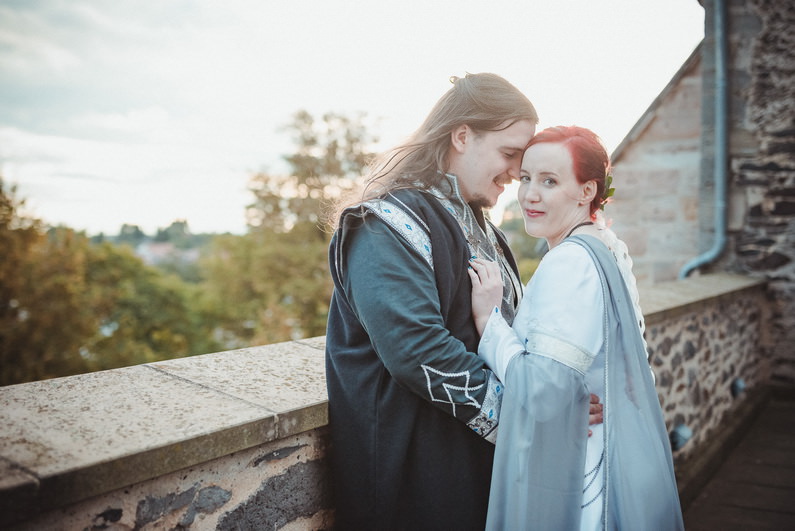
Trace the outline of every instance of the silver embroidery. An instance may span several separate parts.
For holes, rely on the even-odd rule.
[[[487,389],[480,412],[472,419],[467,424],[470,428],[491,443],[495,444],[498,431],[497,427],[500,411],[503,392],[503,385],[494,374],[490,372],[487,384]]]
[[[444,174],[452,189],[452,196],[436,188],[430,190],[432,194],[457,221],[468,244],[470,255],[474,257],[482,257],[500,264],[504,288],[502,308],[503,316],[510,325],[515,315],[516,305],[522,292],[522,283],[512,269],[504,255],[491,225],[487,222],[484,228],[477,222],[471,209],[461,196],[456,176],[451,174]]]
[[[401,208],[389,201],[381,199],[377,199],[362,203],[362,206],[368,209],[380,218],[402,236],[422,257],[429,265],[433,270],[433,261],[430,237],[427,230],[417,225],[417,222]]]
[[[484,384],[481,384],[474,387],[469,387],[471,375],[468,371],[463,371],[455,373],[448,373],[434,369],[431,367],[423,364],[421,366],[425,374],[428,392],[432,401],[446,403],[451,405],[453,415],[456,415],[456,402],[453,398],[453,392],[458,391],[462,391],[467,400],[464,404],[474,406],[480,409],[481,405],[470,393],[481,389]],[[432,374],[450,380],[441,382],[441,386],[445,393],[446,397],[440,398],[435,396],[431,380]]]

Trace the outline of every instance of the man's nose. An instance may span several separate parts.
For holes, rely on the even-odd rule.
[[[508,168],[507,172],[512,181],[518,181],[520,177],[521,161],[511,162]]]

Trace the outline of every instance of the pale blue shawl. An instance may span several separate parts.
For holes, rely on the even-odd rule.
[[[533,347],[528,347],[529,352],[514,357],[508,365],[493,472],[487,524],[488,530],[578,530],[580,525],[589,393],[582,373],[547,356],[533,355]],[[606,459],[604,509],[604,528],[659,531],[684,529],[668,436],[630,296],[613,255],[601,241],[589,236],[575,236],[565,240],[582,245],[591,256],[599,273],[605,303],[604,318],[606,393],[601,399],[605,407],[604,430]],[[565,338],[558,338],[561,348],[565,348]]]

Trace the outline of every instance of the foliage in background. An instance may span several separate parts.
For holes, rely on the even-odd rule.
[[[228,346],[269,343],[324,334],[332,284],[328,271],[327,253],[330,235],[323,227],[324,214],[335,199],[351,189],[362,173],[371,156],[368,149],[377,140],[367,132],[362,115],[351,117],[330,113],[317,119],[305,111],[299,111],[287,128],[296,143],[296,153],[284,157],[290,171],[285,174],[262,172],[251,177],[250,187],[255,199],[246,211],[249,228],[247,235],[217,238],[202,264],[208,294],[222,310],[220,324]]]
[[[367,132],[362,116],[327,114],[318,119],[300,110],[286,129],[295,141],[295,152],[284,157],[289,170],[285,173],[259,172],[249,180],[253,201],[246,209],[248,232],[242,235],[192,235],[185,220],[178,220],[149,237],[136,225],[123,225],[117,236],[98,235],[91,238],[65,227],[47,229],[43,222],[23,213],[24,201],[17,199],[15,187],[7,188],[0,177],[0,309],[0,385],[68,375],[324,334],[332,287],[327,260],[330,232],[323,227],[324,217],[336,199],[353,188],[371,157],[370,148],[377,140]],[[516,256],[523,282],[529,280],[543,254],[542,242],[526,235],[518,203],[507,207],[501,226]]]
[[[287,128],[296,142],[296,152],[284,157],[289,167],[288,174],[258,173],[252,177],[250,186],[254,199],[246,212],[250,230],[244,235],[193,235],[180,219],[150,238],[136,225],[124,225],[117,236],[98,235],[91,238],[66,227],[48,229],[42,221],[23,213],[24,201],[16,198],[16,188],[7,188],[0,177],[0,316],[0,386],[138,364],[189,355],[324,334],[332,286],[327,267],[327,249],[330,236],[321,225],[325,208],[359,178],[370,156],[367,149],[376,140],[367,133],[362,116],[348,117],[330,113],[318,119],[301,110]],[[138,256],[157,246],[174,250],[149,265]],[[200,259],[184,259],[191,253],[200,254]]]
[[[0,246],[3,250],[3,258],[0,262],[0,385],[5,385],[118,367],[214,350],[217,345],[210,332],[210,320],[202,311],[198,289],[145,264],[130,249],[106,242],[94,243],[83,234],[64,227],[46,230],[42,221],[22,213],[24,201],[17,199],[15,187],[7,188],[0,177]]]

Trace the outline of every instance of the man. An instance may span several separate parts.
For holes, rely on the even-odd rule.
[[[365,190],[355,203],[342,210],[330,248],[330,267],[335,286],[329,310],[326,355],[332,466],[337,529],[365,530],[388,529],[484,529],[502,385],[476,354],[479,337],[471,315],[469,261],[474,255],[500,263],[504,282],[503,312],[510,320],[521,296],[521,284],[513,257],[502,234],[486,219],[482,209],[492,207],[507,184],[518,177],[523,151],[532,137],[538,120],[533,104],[512,85],[495,74],[472,74],[452,79],[454,86],[439,100],[423,124],[406,143],[384,154],[366,180]]]

